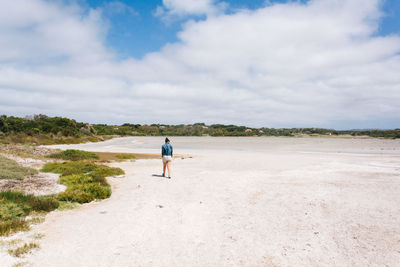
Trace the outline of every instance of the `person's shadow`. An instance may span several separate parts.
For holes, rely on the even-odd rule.
[[[156,174],[152,174],[152,177],[164,178],[168,178],[167,177],[160,175]]]

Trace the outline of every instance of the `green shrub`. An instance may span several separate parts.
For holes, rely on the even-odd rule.
[[[27,214],[31,211],[49,211],[53,210],[57,208],[59,204],[53,195],[47,196],[35,196],[31,194],[25,194],[21,192],[7,191],[3,191],[5,192],[0,192],[0,205],[3,205],[3,203],[13,203],[17,205]]]
[[[22,179],[27,176],[36,174],[39,172],[33,168],[29,168],[21,166],[15,161],[0,155],[0,179],[14,179],[18,180]]]
[[[59,194],[58,199],[62,201],[74,201],[80,203],[85,203],[90,202],[96,199],[104,199],[110,197],[111,193],[110,187],[104,178],[105,177],[101,177],[105,180],[100,181],[96,178],[95,178],[82,174],[78,175],[61,176],[59,182],[67,186],[67,189],[63,192]]]
[[[119,168],[114,168],[103,165],[80,161],[75,162],[53,163],[48,163],[42,168],[41,172],[51,172],[60,174],[64,176],[76,174],[85,174],[89,176],[94,178],[99,177],[105,177],[124,174],[123,170]]]
[[[26,215],[26,212],[21,207],[21,206],[14,203],[13,202],[9,202],[3,199],[1,199],[0,202],[0,220],[3,221],[8,221],[12,220],[16,218],[20,218]]]
[[[32,201],[28,204],[32,206],[32,210],[39,211],[44,211],[48,212],[54,210],[58,208],[59,204],[58,200],[55,197],[51,196],[39,196],[32,199]]]
[[[31,194],[25,194],[21,192],[6,191],[4,192],[0,192],[0,235],[4,235],[18,230],[24,230],[29,228],[29,226],[25,220],[24,217],[28,215],[33,211],[43,211],[48,212],[53,210],[57,208],[59,204],[58,200],[53,196],[35,196]]]
[[[49,163],[44,166],[42,170],[44,172],[51,172],[58,173],[62,175],[59,180],[60,183],[67,186],[66,190],[58,195],[58,200],[63,201],[72,201],[80,203],[85,203],[90,202],[96,199],[104,199],[110,197],[111,193],[111,189],[105,178],[105,177],[124,174],[123,170],[119,168],[114,168],[103,165],[80,161],[72,161],[74,162],[54,163]]]
[[[59,200],[64,201],[72,201],[80,203],[87,203],[97,199],[105,199],[111,196],[111,190],[109,185],[103,185],[96,183],[91,183],[87,184],[82,184],[72,185],[68,187],[65,191],[59,194]]]
[[[55,158],[59,159],[76,161],[80,160],[93,159],[99,159],[99,157],[96,153],[79,150],[71,150],[73,149],[69,150],[61,151],[61,152],[49,155],[50,158]]]

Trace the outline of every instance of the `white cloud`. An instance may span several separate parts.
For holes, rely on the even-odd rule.
[[[220,14],[226,8],[227,4],[224,2],[217,2],[217,0],[162,0],[163,6],[158,6],[154,14],[157,16],[161,17],[168,22],[175,19],[179,19],[189,15],[207,15],[207,16]]]
[[[106,2],[103,7],[104,12],[105,12],[111,15],[119,14],[123,14],[125,13],[129,14],[133,16],[138,16],[139,14],[135,9],[122,2],[118,1],[113,1],[109,2]]]
[[[373,127],[378,120],[400,123],[400,75],[400,37],[396,36],[379,37],[375,35],[381,13],[379,7],[380,1],[346,0],[314,0],[305,5],[297,3],[270,5],[254,11],[242,10],[230,15],[221,14],[210,16],[204,21],[187,23],[179,34],[179,42],[167,45],[159,52],[147,54],[142,60],[130,59],[118,62],[104,45],[105,31],[100,11],[83,12],[78,6],[67,6],[39,0],[16,0],[3,3],[0,12],[0,113],[23,115],[42,112],[51,115],[72,116],[76,119],[99,122],[147,122],[184,123],[202,121],[209,123],[231,123],[258,126],[311,126],[338,127],[359,122],[353,127]],[[186,13],[204,12],[204,7],[196,9],[186,8]]]

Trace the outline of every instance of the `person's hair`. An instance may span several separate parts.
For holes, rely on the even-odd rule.
[[[165,142],[170,142],[170,141],[167,136],[165,139]]]

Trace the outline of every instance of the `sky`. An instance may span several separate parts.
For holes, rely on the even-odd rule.
[[[341,129],[379,128],[384,129],[400,128],[400,0],[314,0],[304,1],[224,0],[52,0],[0,0],[0,114],[22,116],[41,113],[51,116],[61,116],[92,123],[121,124],[125,122],[147,124],[184,124],[200,122],[244,125],[252,127],[317,127]]]

